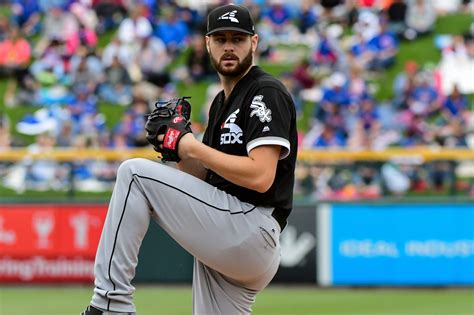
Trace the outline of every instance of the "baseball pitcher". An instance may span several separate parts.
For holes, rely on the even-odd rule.
[[[191,104],[186,97],[157,103],[146,124],[147,139],[166,161],[177,162],[177,168],[141,158],[124,161],[120,166],[95,261],[95,288],[91,303],[82,314],[136,314],[133,299],[134,288],[131,284],[137,263],[139,250],[151,219],[157,223],[186,250],[195,257],[193,280],[193,314],[206,315],[250,314],[257,295],[269,284],[278,269],[280,258],[279,237],[291,210],[297,145],[296,115],[292,98],[282,83],[254,64],[254,54],[257,48],[258,39],[250,13],[245,7],[230,4],[215,8],[208,16],[206,43],[211,60],[218,73],[223,89],[215,98],[209,111],[209,122],[202,141],[198,141],[193,135],[190,123]],[[156,314],[160,314],[160,306],[156,305]]]

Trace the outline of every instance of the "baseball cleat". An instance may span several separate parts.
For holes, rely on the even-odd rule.
[[[96,308],[90,305],[79,315],[102,315],[103,313],[103,312]]]
[[[136,315],[136,313],[131,313],[129,312],[125,313],[121,312],[119,313],[115,312],[103,311],[91,305],[90,305],[79,315]]]

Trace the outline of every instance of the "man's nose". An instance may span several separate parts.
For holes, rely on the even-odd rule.
[[[234,46],[232,42],[230,41],[226,41],[224,45],[224,50],[225,52],[229,52],[234,50]]]

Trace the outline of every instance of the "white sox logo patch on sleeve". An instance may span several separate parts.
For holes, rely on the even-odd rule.
[[[272,119],[271,114],[271,110],[267,108],[265,103],[262,101],[263,97],[263,95],[258,95],[253,98],[251,105],[249,106],[252,110],[250,114],[250,117],[257,116],[262,123],[265,122],[270,122]]]
[[[241,139],[241,138],[243,134],[242,130],[235,122],[237,118],[237,114],[238,114],[240,110],[238,109],[231,114],[229,116],[224,122],[221,126],[221,130],[228,129],[228,131],[221,134],[220,143],[221,145],[226,144],[241,144],[243,143]]]
[[[233,11],[228,12],[219,17],[218,20],[230,20],[230,21],[235,23],[239,23],[239,20],[236,18],[237,10],[233,10]]]

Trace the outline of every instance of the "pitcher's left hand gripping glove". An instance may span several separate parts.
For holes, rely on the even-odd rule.
[[[171,161],[178,162],[181,160],[178,154],[178,145],[181,138],[186,134],[192,132],[190,119],[191,109],[191,104],[186,100],[190,97],[182,97],[180,98],[175,98],[168,101],[155,103],[155,108],[149,116],[145,125],[145,128],[147,132],[146,138],[149,143],[153,145],[155,151],[160,152],[162,161]],[[164,135],[163,141],[158,141],[158,135]]]

